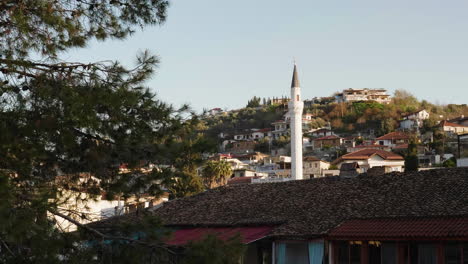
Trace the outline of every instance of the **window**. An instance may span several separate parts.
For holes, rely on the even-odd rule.
[[[444,252],[445,264],[461,264],[461,255],[462,251],[461,250],[461,246],[458,244],[450,243],[452,244],[446,244]]]
[[[337,243],[335,248],[336,250],[337,264],[360,264],[361,262],[361,244],[351,244],[347,242],[341,242]]]
[[[299,101],[300,99],[299,95],[296,96],[296,101]]]
[[[437,258],[437,249],[435,244],[419,244],[418,247],[418,249],[419,263],[430,264],[436,264]]]
[[[349,253],[350,257],[350,264],[360,264],[361,262],[361,245],[356,245],[355,243],[354,245],[350,245]]]
[[[291,263],[298,264],[309,264],[309,260],[308,243],[302,242],[290,242],[286,243],[278,243],[276,247],[276,263],[281,264],[287,264]]]
[[[338,259],[337,264],[349,264],[349,260],[348,243],[346,242],[342,242],[338,244],[337,244],[336,248],[337,252],[337,257]]]
[[[464,243],[466,244],[463,244],[463,264],[468,264],[468,243]]]
[[[397,252],[396,245],[393,243],[383,243],[382,245],[381,254],[382,264],[396,264],[397,256]]]
[[[379,244],[369,243],[369,249],[368,247],[369,255],[369,262],[367,263],[376,263],[376,264],[380,263],[381,259],[381,248]]]

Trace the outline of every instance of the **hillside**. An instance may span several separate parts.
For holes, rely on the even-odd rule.
[[[446,120],[458,117],[462,115],[468,116],[468,108],[467,104],[457,105],[453,104],[439,105],[418,99],[407,91],[397,90],[388,105],[370,101],[366,101],[347,103],[337,103],[328,97],[309,100],[304,109],[304,114],[308,113],[312,115],[310,125],[311,129],[322,127],[329,124],[332,129],[338,133],[346,135],[367,134],[371,133],[378,136],[391,132],[398,128],[399,122],[404,116],[418,110],[425,110],[430,113],[430,118],[425,121],[423,131],[432,127],[442,120]],[[287,110],[287,104],[282,100],[273,101],[264,99],[262,105],[260,98],[255,97],[248,102],[248,107],[220,113],[215,115],[205,116],[204,120],[208,128],[207,133],[212,136],[217,136],[220,132],[229,133],[256,128],[260,129],[272,127],[274,121],[282,119]]]

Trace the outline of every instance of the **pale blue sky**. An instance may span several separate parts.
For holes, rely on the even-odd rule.
[[[168,19],[163,26],[146,28],[125,41],[112,41],[92,43],[88,48],[71,52],[63,58],[84,61],[116,59],[127,65],[132,65],[136,52],[147,49],[161,57],[161,64],[158,72],[148,84],[162,99],[177,106],[187,102],[196,110],[217,107],[232,109],[242,107],[253,96],[268,97],[285,95],[289,93],[293,56],[297,60],[304,99],[330,95],[334,92],[346,88],[387,88],[392,94],[395,89],[406,89],[420,98],[439,103],[468,103],[468,0],[291,0],[287,1],[271,0],[176,0],[171,2]]]

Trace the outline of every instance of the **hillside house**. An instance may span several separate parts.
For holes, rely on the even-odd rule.
[[[447,120],[451,123],[455,123],[461,125],[468,126],[468,117],[466,117],[463,115],[462,115],[458,117],[450,120]]]
[[[308,156],[310,157],[304,157],[303,160],[303,174],[305,179],[322,177],[325,176],[324,171],[328,170],[330,166],[330,162],[324,161],[312,156]]]
[[[380,145],[387,146],[391,148],[394,148],[400,145],[409,144],[410,139],[409,135],[403,132],[399,131],[395,131],[384,135],[375,139],[379,146]]]
[[[439,125],[440,129],[450,136],[454,136],[460,134],[468,133],[468,126],[463,125],[455,123],[452,123],[448,121],[444,120],[445,121],[441,121]]]
[[[254,153],[250,153],[239,155],[234,155],[232,156],[238,159],[242,162],[248,164],[256,164],[262,162],[263,162],[264,159],[269,157],[269,155],[261,153],[262,152],[252,152]]]
[[[207,115],[214,116],[218,115],[224,112],[221,108],[215,108],[211,109],[207,111]]]
[[[424,120],[429,119],[430,115],[426,110],[422,110],[408,114],[402,117],[404,119],[399,122],[400,124],[399,128],[402,130],[417,130],[423,126],[423,124]]]
[[[274,130],[271,132],[272,134],[273,139],[277,139],[283,136],[289,135],[289,123],[283,120],[278,120],[272,123],[273,127],[274,125]]]
[[[327,147],[340,147],[343,143],[343,138],[340,137],[335,135],[329,135],[331,136],[327,136],[318,138],[312,140],[314,149],[321,149]]]
[[[245,140],[250,140],[252,139],[252,135],[251,131],[246,130],[246,131],[234,133],[233,135],[233,139],[238,141]]]
[[[264,177],[268,176],[266,173],[260,172],[255,171],[255,170],[245,168],[243,169],[237,169],[233,171],[233,177],[231,178],[248,177],[252,177],[256,176],[260,177]]]
[[[322,137],[335,135],[333,131],[329,129],[325,128],[321,128],[308,133],[311,137]]]
[[[468,169],[444,169],[405,173],[395,173],[373,176],[362,175],[351,178],[334,177],[273,183],[236,185],[216,188],[197,195],[171,201],[158,208],[150,209],[149,213],[161,219],[174,232],[164,241],[174,249],[182,248],[191,240],[199,240],[210,233],[224,240],[239,233],[247,249],[241,263],[248,264],[335,264],[440,263],[463,263],[468,247],[468,197],[466,193],[468,186]],[[98,230],[105,230],[118,224],[133,221],[144,214],[132,214],[91,225]]]
[[[249,153],[254,152],[255,145],[258,143],[255,141],[235,141],[237,142],[230,143],[230,144],[226,146],[226,150],[236,154]]]
[[[349,137],[344,137],[343,140],[343,145],[347,148],[351,148],[356,146],[356,140],[360,138],[361,137],[355,136],[347,136]]]
[[[339,167],[340,168],[342,164],[355,162],[359,165],[360,171],[362,173],[373,167],[384,167],[388,168],[392,171],[396,171],[400,172],[403,171],[404,163],[404,158],[397,154],[391,152],[375,149],[363,149],[358,151],[346,154],[340,157],[331,163]]]
[[[338,103],[346,102],[367,101],[374,101],[379,103],[386,104],[390,103],[390,97],[385,89],[368,89],[370,88],[356,89],[351,88],[343,90],[341,93],[335,93],[335,101]]]
[[[374,144],[370,145],[358,145],[354,147],[347,147],[346,149],[348,153],[356,152],[357,151],[368,148],[371,149],[375,149],[387,151],[391,151],[391,147],[383,145],[377,145]]]
[[[267,137],[271,138],[272,136],[272,129],[270,128],[264,128],[262,129],[252,129],[251,135],[251,139],[256,140],[258,140]]]

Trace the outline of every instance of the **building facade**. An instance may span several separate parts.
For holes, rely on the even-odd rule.
[[[340,93],[335,94],[335,101],[339,103],[345,102],[368,101],[375,101],[379,103],[386,104],[390,103],[390,97],[385,89],[368,89],[370,88],[356,89],[350,88],[344,90]]]

